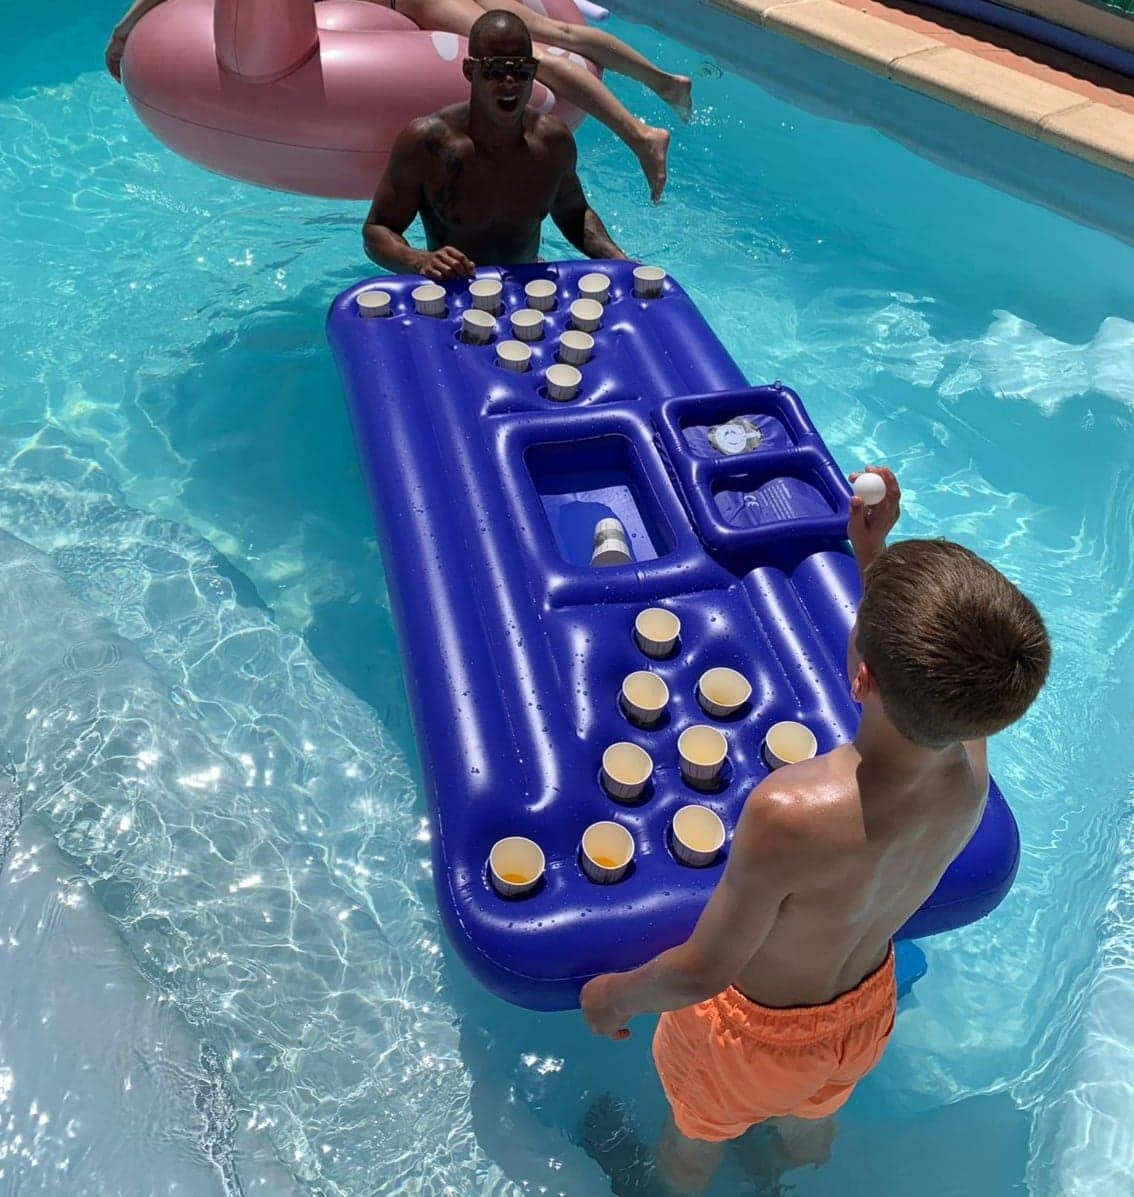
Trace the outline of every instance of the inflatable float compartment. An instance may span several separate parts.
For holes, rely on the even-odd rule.
[[[142,17],[127,40],[121,75],[130,104],[149,131],[174,152],[216,173],[275,189],[329,198],[370,199],[385,168],[394,139],[413,120],[468,98],[469,85],[461,70],[468,43],[453,33],[424,31],[399,12],[365,0],[168,0]],[[531,105],[577,126],[584,115],[536,82]],[[579,25],[584,21],[573,0],[532,0],[532,6],[556,19]],[[598,76],[598,67],[571,52],[572,62]]]
[[[658,298],[636,298],[629,262],[550,264],[477,273],[502,282],[503,302],[487,344],[466,343],[460,325],[471,300],[467,281],[445,284],[443,314],[419,315],[412,294],[421,279],[382,277],[348,289],[331,306],[328,324],[376,514],[381,552],[400,641],[431,819],[434,880],[446,932],[476,978],[502,998],[536,1010],[576,1007],[581,984],[599,972],[632,968],[687,937],[721,874],[741,804],[768,771],[761,746],[769,726],[786,719],[807,725],[821,753],[850,738],[858,723],[845,672],[846,641],[859,597],[857,570],[844,538],[850,489],[794,392],[779,383],[752,388],[677,282],[666,278]],[[1000,791],[992,784],[982,824],[902,937],[926,936],[962,926],[993,911],[1012,885],[1020,853],[1017,827]],[[553,400],[547,378],[583,274],[607,275],[611,289],[576,398]],[[523,373],[499,364],[511,312],[526,307],[525,283],[551,279],[556,297]],[[621,881],[598,885],[582,868],[583,830],[597,822],[615,822],[633,838],[634,858]],[[533,890],[503,897],[487,865],[494,843],[516,835],[538,843],[546,865]],[[727,840],[712,862],[698,868],[681,860],[670,824],[687,804],[708,808],[723,822]],[[690,725],[712,726],[726,738],[728,759],[715,783],[688,782],[679,764],[678,737]],[[631,801],[616,801],[601,774],[604,751],[615,742],[635,743],[653,758],[646,790]],[[659,722],[646,728],[631,722],[619,697],[623,678],[638,670],[661,677],[670,697]],[[713,666],[734,669],[751,683],[751,695],[736,712],[717,718],[698,705],[698,678]],[[670,656],[647,656],[634,632],[636,616],[648,607],[678,615],[681,633]],[[591,565],[596,523],[617,518],[624,532],[626,564]],[[375,311],[373,291],[387,294],[389,316],[363,316],[358,302]]]

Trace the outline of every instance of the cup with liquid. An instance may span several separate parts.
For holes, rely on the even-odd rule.
[[[647,786],[653,771],[653,761],[649,754],[638,745],[630,742],[618,742],[607,747],[602,756],[602,785],[609,795],[618,801],[631,802],[639,798]]]
[[[793,721],[781,721],[771,727],[765,737],[763,753],[766,762],[772,770],[813,758],[817,752],[817,741],[815,735],[806,725]]]
[[[660,676],[645,670],[632,672],[623,679],[621,690],[621,707],[629,722],[641,727],[651,727],[658,723],[664,715],[669,701],[669,690],[667,684]]]
[[[580,861],[584,871],[591,880],[599,884],[614,884],[624,877],[633,859],[635,846],[631,833],[623,826],[612,821],[602,821],[591,824],[582,835]]]
[[[687,805],[678,810],[673,819],[671,827],[671,843],[674,854],[681,862],[692,867],[706,867],[715,861],[725,841],[725,826],[716,813],[703,805]]]
[[[496,354],[496,360],[501,367],[517,372],[523,372],[528,369],[532,355],[531,350],[526,344],[517,340],[505,340],[497,343]]]
[[[738,671],[724,667],[715,667],[706,671],[700,676],[697,686],[697,697],[702,709],[713,717],[724,718],[733,714],[750,699],[752,691],[751,683]]]
[[[529,838],[518,836],[510,836],[497,841],[492,847],[489,858],[489,873],[492,885],[496,892],[505,897],[520,897],[534,890],[544,875],[546,864],[544,854],[539,845]]]
[[[634,634],[636,643],[644,654],[653,658],[664,658],[670,656],[676,647],[680,636],[681,622],[678,616],[668,610],[657,607],[645,609],[637,614],[634,624]]]
[[[682,732],[678,740],[680,770],[686,781],[698,786],[709,786],[717,781],[727,758],[727,740],[720,731],[707,725],[693,725]]]

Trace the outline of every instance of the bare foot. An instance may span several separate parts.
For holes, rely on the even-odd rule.
[[[660,128],[646,127],[643,131],[635,152],[650,185],[651,199],[655,204],[660,201],[667,179],[667,158],[670,141],[669,131]]]
[[[692,81],[689,77],[677,75],[669,76],[669,81],[663,90],[659,91],[659,96],[669,104],[676,112],[683,123],[688,124],[692,116],[693,111],[692,94]]]

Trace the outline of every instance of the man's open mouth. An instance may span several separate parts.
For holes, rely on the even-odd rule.
[[[520,97],[517,93],[516,95],[498,96],[498,104],[504,112],[512,113],[516,111],[520,102]]]

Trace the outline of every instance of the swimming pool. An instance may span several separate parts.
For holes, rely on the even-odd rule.
[[[17,786],[83,870],[142,968],[209,1044],[230,1099],[310,1193],[609,1193],[581,1144],[586,1109],[608,1092],[644,1138],[658,1127],[663,1104],[649,1070],[647,1025],[625,1046],[592,1041],[577,1018],[532,1015],[488,998],[441,942],[396,649],[346,411],[321,327],[328,300],[364,272],[357,206],[275,196],[211,177],[168,155],[138,128],[117,88],[95,69],[115,4],[60,5],[53,34],[26,36],[0,89],[0,181],[9,251],[0,269],[5,355],[0,367],[0,529],[37,551],[0,539],[4,602],[0,747]],[[925,945],[930,968],[883,1064],[848,1109],[830,1166],[792,1178],[798,1194],[1125,1193],[1130,1162],[1132,896],[1130,694],[1134,369],[1134,248],[922,159],[871,129],[813,115],[705,62],[697,121],[678,136],[668,203],[650,210],[625,152],[595,127],[582,132],[583,179],[616,239],[679,277],[752,379],[784,378],[800,391],[840,463],[886,460],[906,487],[905,532],[950,534],[986,554],[1041,602],[1058,646],[1054,678],[1033,716],[994,745],[993,765],[1020,819],[1025,851],[1016,889],[992,920]],[[49,1124],[0,1161],[3,1187],[34,1158],[42,1176],[68,1159],[81,1176],[83,1140]],[[753,54],[772,72],[806,60],[816,87],[838,92],[847,69],[753,31]],[[647,30],[621,29],[661,61],[696,73],[704,56]],[[23,1080],[0,1059],[0,1104],[9,1131],[32,1116],[13,1099]],[[241,1153],[202,1173],[200,1192],[237,1191]],[[734,1157],[713,1192],[758,1192]],[[199,1126],[186,1125],[180,1150],[216,1158]],[[136,1142],[122,1130],[116,1158],[128,1178]],[[635,88],[621,89],[637,112],[654,112]]]

